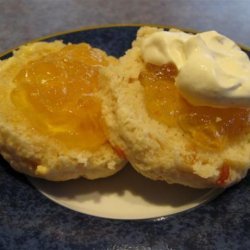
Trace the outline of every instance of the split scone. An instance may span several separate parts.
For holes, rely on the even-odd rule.
[[[227,187],[239,181],[245,176],[250,165],[250,109],[238,107],[210,107],[206,105],[196,106],[190,103],[179,90],[176,85],[176,79],[180,78],[179,70],[182,66],[182,61],[186,59],[179,54],[180,50],[187,50],[182,46],[190,35],[179,34],[184,42],[178,43],[168,51],[164,51],[164,42],[160,41],[158,50],[153,47],[152,51],[153,57],[160,53],[163,57],[168,53],[172,55],[174,59],[169,63],[164,62],[164,58],[158,57],[152,62],[147,62],[147,54],[143,50],[148,44],[148,38],[153,34],[158,34],[163,30],[151,27],[142,27],[138,32],[132,47],[119,61],[117,65],[108,67],[102,70],[101,77],[101,88],[104,100],[103,105],[103,114],[106,124],[106,129],[112,144],[117,146],[139,173],[154,180],[163,180],[169,183],[176,183],[196,188]],[[188,70],[180,75],[190,81],[191,70]],[[211,91],[209,98],[221,99]],[[218,41],[221,45],[225,41]],[[201,41],[200,46],[205,45]],[[194,53],[200,51],[194,49]],[[170,31],[174,33],[179,31]],[[245,58],[246,54],[241,56]]]
[[[125,162],[111,146],[103,130],[103,120],[101,116],[101,103],[98,95],[99,85],[98,77],[100,68],[105,67],[110,64],[116,63],[116,59],[108,56],[102,51],[84,43],[75,45],[71,44],[66,45],[59,41],[50,43],[39,42],[26,45],[19,48],[11,58],[0,61],[0,154],[18,171],[33,176],[56,181],[68,180],[80,177],[91,179],[110,176],[118,171],[124,166]]]

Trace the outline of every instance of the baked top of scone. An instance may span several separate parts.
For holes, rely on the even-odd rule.
[[[50,42],[38,42],[22,46],[8,59],[0,61],[0,152],[13,168],[25,174],[50,180],[65,180],[77,178],[82,176],[91,179],[109,176],[115,173],[122,168],[125,162],[110,145],[104,132],[101,114],[101,104],[98,92],[99,88],[99,69],[117,61],[113,58],[108,56],[102,51],[84,43],[75,45],[69,44],[64,44],[60,41]]]
[[[239,106],[233,107],[223,107],[195,106],[186,100],[176,86],[176,80],[179,75],[179,68],[175,62],[159,65],[146,62],[142,49],[148,37],[163,30],[150,27],[144,27],[139,30],[131,49],[120,59],[118,65],[110,66],[102,70],[101,88],[104,100],[102,108],[110,140],[113,145],[117,145],[124,153],[135,169],[142,174],[152,179],[159,180],[164,180],[170,183],[177,183],[197,188],[218,187],[226,187],[241,180],[246,174],[250,164],[250,127],[249,118],[250,110]]]

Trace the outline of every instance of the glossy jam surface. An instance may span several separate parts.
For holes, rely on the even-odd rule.
[[[185,100],[181,96],[174,84],[175,78],[178,73],[177,68],[172,64],[158,66],[147,64],[146,68],[140,75],[140,79],[141,83],[144,87],[145,95],[145,102],[148,113],[153,118],[169,127],[179,127],[188,135],[192,144],[210,150],[221,150],[232,140],[238,139],[240,135],[249,131],[250,125],[249,116],[250,118],[250,109],[232,108],[226,108],[196,107],[191,105]]]
[[[42,133],[55,138],[62,142],[67,146],[90,150],[94,150],[99,146],[105,143],[106,139],[102,128],[101,111],[100,102],[97,96],[98,86],[98,71],[100,67],[108,64],[106,55],[86,44],[79,44],[77,45],[67,45],[58,52],[49,54],[35,61],[28,63],[19,73],[14,80],[17,87],[12,92],[12,100],[15,104],[31,122],[33,127]]]

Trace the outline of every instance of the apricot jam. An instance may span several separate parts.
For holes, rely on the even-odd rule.
[[[74,147],[89,150],[94,150],[107,141],[103,131],[100,101],[97,96],[98,86],[98,71],[101,66],[108,65],[107,56],[98,50],[92,48],[86,44],[79,44],[77,45],[68,45],[59,51],[54,53],[49,54],[37,60],[28,63],[18,74],[14,80],[16,86],[11,95],[12,100],[16,107],[21,110],[26,117],[28,117],[33,127],[45,135],[52,136],[65,145],[69,147]]]
[[[249,131],[250,125],[249,119],[250,109],[238,108],[226,108],[198,107],[190,105],[180,94],[175,86],[175,78],[179,72],[173,64],[158,66],[147,64],[145,70],[140,75],[140,81],[144,88],[145,102],[146,108],[150,116],[168,127],[178,127],[188,136],[192,145],[198,146],[210,150],[222,150],[230,141],[235,140],[248,131]]]

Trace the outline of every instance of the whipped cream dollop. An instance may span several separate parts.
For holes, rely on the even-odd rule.
[[[250,107],[250,62],[248,57],[235,42],[215,31],[211,31],[195,34],[195,35],[177,31],[159,31],[148,36],[142,43],[141,47],[143,60],[148,63],[159,65],[170,63],[174,63],[179,71],[175,84],[184,98],[193,105],[200,106],[223,107]]]

